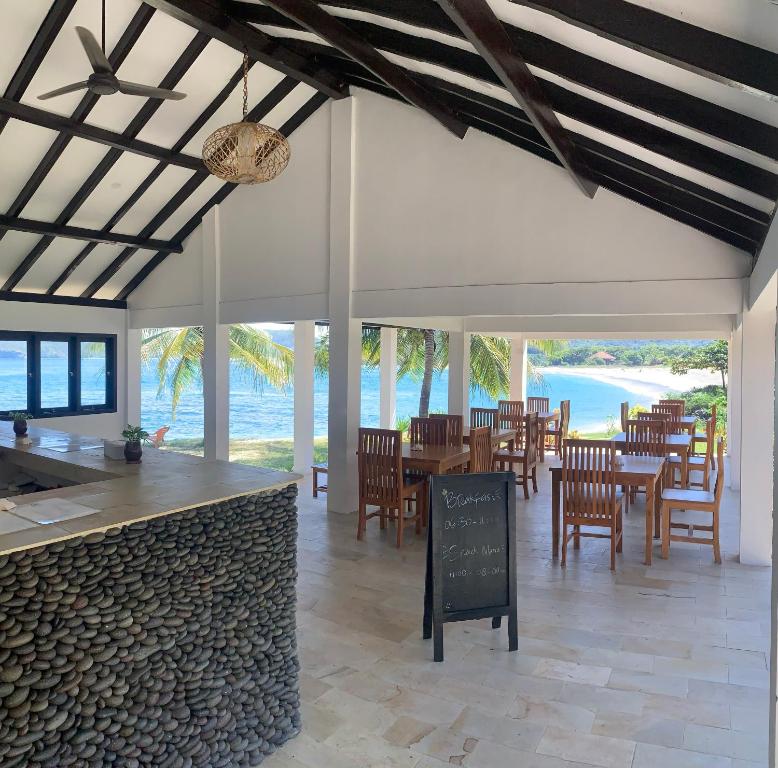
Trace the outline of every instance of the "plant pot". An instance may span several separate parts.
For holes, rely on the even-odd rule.
[[[124,453],[127,463],[132,464],[139,464],[142,460],[142,446],[140,441],[127,441],[125,444]]]
[[[28,425],[26,420],[22,420],[18,421],[13,421],[13,431],[17,437],[22,437],[26,435],[28,429]]]

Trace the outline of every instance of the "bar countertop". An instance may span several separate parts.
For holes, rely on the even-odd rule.
[[[104,457],[103,440],[42,428],[29,428],[30,445],[14,438],[11,423],[0,423],[0,461],[15,465],[23,472],[27,470],[79,484],[9,498],[16,506],[9,511],[0,511],[0,555],[123,526],[133,523],[243,496],[283,488],[302,479],[298,474],[248,466],[144,447],[142,464],[134,465]]]

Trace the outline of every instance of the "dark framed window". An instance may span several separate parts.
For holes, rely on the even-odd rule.
[[[116,336],[97,334],[31,333],[0,331],[0,416],[16,411],[25,411],[36,418],[95,413],[116,412]]]

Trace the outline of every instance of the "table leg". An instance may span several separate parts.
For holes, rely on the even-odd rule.
[[[560,490],[561,480],[552,476],[552,502],[551,506],[552,514],[552,552],[553,558],[557,558],[559,553],[560,527]]]
[[[546,423],[545,420],[541,420],[539,426],[539,445],[538,447],[539,461],[544,464],[545,456]]]
[[[651,479],[646,484],[646,510],[645,539],[645,565],[650,566],[652,562],[653,530],[653,519],[655,515],[655,480]]]

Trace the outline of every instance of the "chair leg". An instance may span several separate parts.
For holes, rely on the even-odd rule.
[[[415,530],[417,535],[421,535],[422,530],[422,526],[425,515],[424,503],[424,499],[419,499],[417,493],[416,506],[416,519]]]
[[[567,549],[568,540],[567,529],[567,524],[563,522],[562,531],[562,547],[561,566],[564,567],[566,566]]]
[[[721,564],[721,558],[719,536],[719,514],[718,510],[714,510],[713,517],[713,542],[714,560],[716,564]]]
[[[314,498],[318,498],[318,482],[317,471],[313,469],[312,478],[312,494]]]
[[[357,539],[362,541],[366,526],[366,504],[362,502],[359,503],[358,518],[358,526]]]
[[[379,522],[381,530],[385,530],[387,526],[387,517],[385,508],[381,507],[380,510]]]
[[[396,545],[398,549],[401,548],[403,542],[404,522],[403,505],[401,501],[398,513],[397,524],[397,536]]]
[[[526,463],[523,466],[522,474],[523,480],[523,487],[525,500],[528,500],[530,497],[529,488],[528,467]]]
[[[537,468],[535,465],[532,470],[532,477],[533,489],[534,493],[538,493],[537,476]]]
[[[661,555],[664,560],[669,558],[670,541],[671,519],[671,510],[668,502],[663,502],[661,509],[662,539],[661,544]]]
[[[615,571],[616,542],[617,540],[615,526],[611,533],[610,542],[610,549],[611,553],[610,560],[610,570]]]
[[[580,525],[573,526],[574,545],[574,549],[580,550],[581,546]]]
[[[617,539],[616,552],[621,553],[623,549],[623,523],[622,510],[619,508],[617,511]]]

